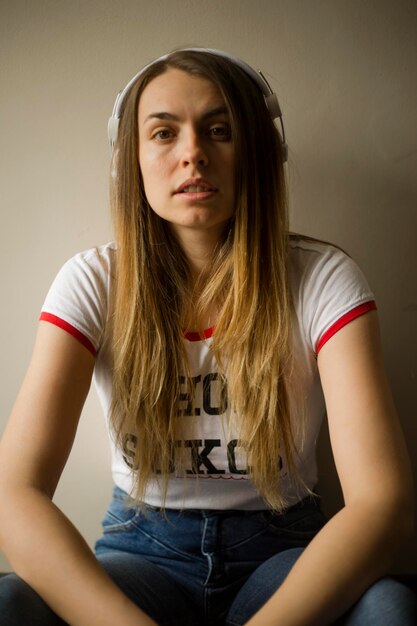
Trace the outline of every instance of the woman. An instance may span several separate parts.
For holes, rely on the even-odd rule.
[[[1,624],[148,625],[196,624],[261,625],[368,624],[408,626],[414,622],[414,597],[407,589],[383,577],[412,526],[411,477],[404,443],[383,371],[374,299],[358,267],[335,247],[288,234],[283,166],[286,155],[285,137],[277,132],[271,118],[280,117],[278,103],[263,79],[243,63],[220,52],[201,49],[177,51],[150,64],[136,76],[118,98],[109,126],[114,147],[112,191],[117,247],[113,243],[76,255],[60,271],[44,303],[33,359],[0,446],[0,543],[17,574],[5,577],[0,584]],[[111,429],[115,491],[94,556],[77,531],[51,500],[69,452],[93,372]],[[314,456],[315,441],[326,406],[332,445],[345,500],[345,507],[326,524],[313,491],[317,478]]]

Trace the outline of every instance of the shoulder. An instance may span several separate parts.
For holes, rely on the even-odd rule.
[[[115,243],[110,243],[89,249],[76,254],[67,261],[58,272],[48,292],[42,308],[40,319],[44,321],[52,322],[76,336],[86,338],[93,353],[98,349],[106,327],[111,299],[112,283],[115,274],[116,248]]]
[[[291,234],[289,242],[289,260],[290,270],[306,271],[310,271],[318,267],[322,266],[330,261],[335,262],[345,262],[350,259],[349,255],[337,246],[331,243],[318,240],[303,235],[295,234]]]
[[[78,253],[66,261],[58,273],[54,282],[54,284],[58,289],[61,284],[67,290],[78,289],[85,293],[100,292],[103,296],[103,291],[107,291],[111,281],[115,273],[116,253],[116,245],[112,242],[103,245],[88,249]]]
[[[110,242],[105,244],[84,250],[76,254],[65,263],[63,267],[68,267],[75,271],[78,267],[81,272],[83,268],[90,268],[99,272],[102,271],[113,272],[114,270],[116,259],[116,251],[117,251],[115,242]]]
[[[362,271],[354,260],[344,251],[335,245],[299,235],[292,235],[290,239],[288,256],[290,281],[293,289],[301,289],[321,285],[331,286],[341,289],[349,285],[362,288],[368,293],[369,287]]]
[[[288,263],[289,279],[295,313],[307,342],[316,353],[331,334],[354,318],[375,307],[374,296],[362,271],[353,259],[346,253],[335,245],[298,235],[290,237]]]

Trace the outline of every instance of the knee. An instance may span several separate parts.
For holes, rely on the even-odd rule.
[[[292,567],[303,552],[303,548],[293,548],[281,552],[269,558],[256,569],[249,577],[236,596],[229,611],[226,621],[226,626],[235,626],[239,624],[245,624],[267,601],[275,592],[284,581]]]
[[[16,626],[24,624],[42,624],[54,626],[59,624],[63,624],[34,590],[20,578],[13,574],[4,576],[0,580],[0,608],[1,622],[2,626]]]
[[[369,606],[373,606],[376,604],[379,606],[383,606],[387,609],[391,606],[401,606],[415,599],[415,594],[406,586],[391,578],[387,577],[378,581],[371,586],[363,596],[363,602]]]
[[[415,594],[406,586],[390,578],[384,578],[374,584],[367,590],[354,608],[351,613],[351,620],[348,620],[347,624],[377,624],[383,626],[411,626],[416,624],[417,614],[417,599]]]
[[[0,583],[0,600],[2,608],[6,604],[14,604],[18,605],[24,603],[34,593],[30,586],[17,576],[12,573],[1,578]]]

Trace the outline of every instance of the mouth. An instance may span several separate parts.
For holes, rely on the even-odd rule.
[[[200,178],[198,179],[189,179],[180,185],[175,192],[176,194],[185,193],[192,193],[190,194],[213,192],[217,191],[214,185],[213,185],[208,181]]]
[[[181,190],[179,193],[196,193],[210,191],[214,191],[214,188],[211,188],[203,186],[194,185],[190,185]]]

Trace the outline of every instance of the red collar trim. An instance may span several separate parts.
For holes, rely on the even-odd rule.
[[[215,327],[213,326],[200,332],[194,331],[188,331],[184,332],[184,338],[190,341],[200,341],[206,339],[211,338],[213,335]]]

